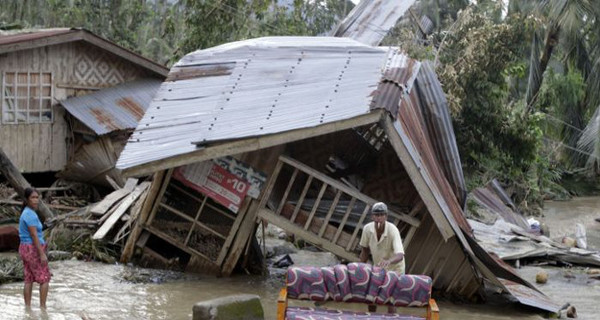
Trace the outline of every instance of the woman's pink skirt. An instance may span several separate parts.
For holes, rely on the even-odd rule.
[[[24,283],[31,283],[36,282],[40,284],[49,282],[51,278],[51,274],[47,263],[42,263],[39,256],[38,250],[36,249],[34,244],[20,244],[19,249],[19,253],[22,259],[24,267]],[[47,248],[46,244],[42,245],[42,249],[46,252]]]

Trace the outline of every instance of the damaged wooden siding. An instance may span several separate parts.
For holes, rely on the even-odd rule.
[[[8,124],[4,118],[0,124],[0,145],[21,171],[28,172],[60,171],[70,159],[72,142],[68,124],[65,120],[66,111],[59,105],[54,103],[79,94],[116,85],[123,82],[146,76],[166,75],[167,69],[124,49],[85,30],[64,28],[0,35],[0,84],[4,81],[5,72],[32,73],[51,73],[52,111],[52,121],[47,123],[30,123]]]

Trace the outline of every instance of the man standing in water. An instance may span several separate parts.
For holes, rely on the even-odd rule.
[[[383,268],[387,271],[394,271],[400,274],[405,274],[404,250],[399,230],[395,225],[387,221],[388,208],[383,202],[378,202],[373,205],[371,209],[371,217],[373,221],[365,225],[363,229],[360,244],[361,248],[360,261],[364,263],[368,261],[369,255],[372,255],[372,260],[375,265]],[[369,311],[372,312],[376,311],[376,305],[369,305]],[[395,307],[391,306],[387,308],[389,313],[395,313]]]

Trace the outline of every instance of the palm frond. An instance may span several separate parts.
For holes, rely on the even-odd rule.
[[[529,66],[529,72],[527,88],[526,93],[526,98],[528,110],[532,108],[532,104],[541,86],[543,77],[543,70],[541,70],[541,63],[540,58],[541,50],[543,42],[543,32],[541,28],[538,28],[534,33],[532,40],[530,59]]]
[[[585,167],[589,174],[593,174],[600,163],[600,107],[599,105],[582,133],[580,138],[577,144],[578,149],[586,153]]]

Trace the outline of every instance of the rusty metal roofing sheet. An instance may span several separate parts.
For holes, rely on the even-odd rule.
[[[422,163],[422,174],[429,187],[438,201],[449,221],[451,220],[458,224],[465,233],[472,236],[472,230],[466,219],[449,182],[444,173],[440,164],[431,140],[434,137],[429,137],[426,126],[424,125],[425,121],[421,108],[418,104],[413,102],[418,100],[410,99],[417,93],[414,89],[410,94],[403,99],[399,112],[397,123],[402,126],[408,140],[404,144],[411,145],[414,150],[412,156],[415,162]]]
[[[100,90],[90,94],[78,97],[69,98],[60,102],[67,111],[86,125],[93,130],[96,134],[101,135],[118,130],[133,129],[137,127],[138,123],[143,116],[151,101],[161,84],[161,80],[151,78],[147,78],[124,83],[110,88]]]
[[[80,31],[76,29],[64,28],[54,28],[52,29],[42,29],[22,30],[7,32],[0,33],[0,46],[40,39],[47,37],[61,35]]]
[[[331,34],[331,36],[352,38],[365,44],[377,46],[387,34],[389,29],[393,27],[398,19],[408,10],[415,0],[361,0]]]
[[[440,164],[449,183],[461,206],[464,206],[466,199],[467,192],[461,163],[453,127],[445,95],[431,62],[424,62],[418,73],[417,80],[417,91],[420,97],[420,104],[427,129],[437,157]]]
[[[556,313],[561,309],[561,306],[542,293],[541,293],[526,286],[516,283],[512,281],[503,279],[499,279],[503,284],[508,291],[522,304],[534,307]]]
[[[487,188],[478,188],[474,190],[473,189],[472,194],[475,200],[481,205],[495,213],[499,215],[507,222],[511,223],[527,230],[530,228],[525,218],[521,215],[515,212],[510,208],[491,190]]]
[[[123,169],[195,151],[204,143],[270,134],[335,122],[369,113],[371,102],[383,75],[391,68],[408,68],[409,63],[414,66],[415,62],[405,57],[395,48],[383,48],[371,47],[347,38],[311,37],[269,37],[236,42],[188,54],[172,68],[167,81],[162,85],[147,112],[130,139],[118,162],[117,167]],[[402,87],[408,87],[412,84],[404,83]],[[405,81],[415,81],[412,76]]]

